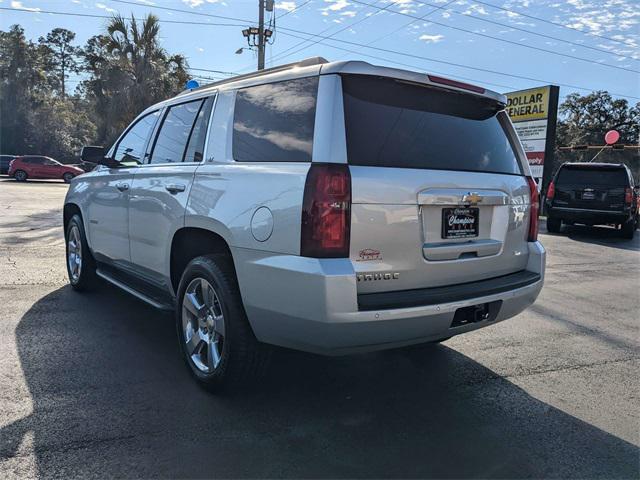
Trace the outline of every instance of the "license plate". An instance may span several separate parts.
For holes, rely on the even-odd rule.
[[[479,213],[479,208],[445,208],[442,212],[442,238],[447,239],[478,237]]]

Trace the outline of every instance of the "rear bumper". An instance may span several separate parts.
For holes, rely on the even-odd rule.
[[[622,223],[632,217],[630,211],[611,211],[586,209],[563,207],[549,207],[546,214],[567,222],[594,224]]]
[[[315,259],[286,255],[277,255],[246,249],[232,249],[245,309],[254,332],[259,340],[268,343],[321,354],[334,355],[383,349],[437,340],[491,325],[519,314],[536,300],[544,282],[545,250],[539,242],[529,243],[529,259],[526,269],[529,281],[522,285],[514,283],[514,287],[488,293],[479,290],[473,295],[471,286],[463,297],[452,295],[448,301],[445,296],[437,296],[438,302],[403,308],[374,308],[363,310],[358,301],[355,272],[349,259]],[[495,319],[451,328],[455,312],[461,308],[498,301],[503,301]]]

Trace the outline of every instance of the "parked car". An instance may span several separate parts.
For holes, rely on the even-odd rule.
[[[4,175],[8,174],[9,166],[10,162],[16,157],[12,155],[0,155],[0,174]]]
[[[157,307],[175,311],[178,337],[189,372],[205,387],[214,390],[240,382],[262,371],[270,353],[265,343],[333,356],[442,340],[514,317],[534,302],[543,285],[545,250],[538,240],[538,195],[524,152],[505,110],[505,96],[453,80],[353,61],[331,63],[312,59],[235,78],[183,93],[142,112],[107,152],[101,147],[84,147],[82,158],[102,165],[72,183],[63,206],[68,275],[74,290],[85,290],[98,276]]]
[[[25,181],[29,179],[61,179],[68,183],[75,177],[84,173],[84,170],[72,165],[64,165],[53,159],[45,156],[29,155],[17,156],[10,164],[8,175],[13,177],[18,181]]]
[[[549,232],[560,232],[563,223],[593,225],[613,224],[620,228],[624,238],[632,239],[639,223],[638,194],[631,171],[625,164],[597,163],[565,163],[559,169],[548,188],[545,202],[547,210],[547,228]]]

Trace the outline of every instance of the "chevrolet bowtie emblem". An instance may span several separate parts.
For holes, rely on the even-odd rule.
[[[471,193],[471,192],[463,196],[462,201],[462,203],[467,204],[476,204],[481,202],[483,198],[482,196],[476,193]]]

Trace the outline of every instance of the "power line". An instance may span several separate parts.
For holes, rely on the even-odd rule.
[[[82,17],[105,19],[111,20],[114,16],[93,14],[87,14],[71,12],[63,12],[47,10],[41,10],[35,11],[9,7],[0,7],[0,10],[11,11],[23,13],[39,14],[42,13],[67,16]],[[216,23],[208,22],[184,21],[161,19],[163,20],[158,20],[162,23],[211,26],[218,26],[239,27],[246,26],[243,24]],[[141,21],[145,19],[133,17],[134,20]]]
[[[365,57],[370,58],[405,67],[410,68],[414,71],[422,71],[426,73],[426,70],[420,66],[400,62],[386,58],[364,53],[358,51],[332,45],[326,45],[327,47],[346,52],[357,54]],[[458,75],[457,74],[453,75],[448,72],[440,72],[429,68],[428,73],[438,74],[450,77],[455,79],[466,80],[478,83],[482,83],[484,85],[490,85],[509,89],[516,90],[519,88],[514,86],[489,82],[487,81],[480,81],[476,78],[472,78]],[[286,34],[285,35],[293,36],[292,34]]]
[[[444,27],[487,38],[511,44],[522,47],[536,50],[555,55],[562,56],[589,63],[600,66],[618,69],[635,73],[640,73],[640,71],[637,71],[623,67],[601,63],[581,57],[575,56],[520,43],[465,29],[432,20],[430,22]],[[154,5],[151,8],[210,17],[236,21],[246,21],[235,17],[222,16],[201,12],[197,12],[169,7]],[[386,9],[388,7],[381,7],[359,0],[350,0],[354,3],[360,4],[380,10]],[[416,19],[420,19],[420,17],[407,13],[390,10],[388,12]],[[128,0],[109,0],[113,2],[141,6],[139,3]],[[307,34],[307,33],[284,27],[278,27],[282,30],[286,30],[298,33]],[[492,6],[484,2],[477,2]]]
[[[291,10],[289,10],[281,15],[280,14],[279,19],[281,19],[286,16],[300,9],[312,1],[310,0],[308,0],[295,7]]]
[[[189,67],[190,70],[201,71],[213,73],[217,73],[225,75],[229,75],[234,76],[240,74],[237,72],[233,72],[223,71],[211,69],[206,69],[193,67]]]
[[[245,19],[235,17],[231,17],[212,14],[207,13],[203,12],[198,12],[175,8],[156,5],[145,5],[135,2],[128,0],[110,0],[108,1],[124,4],[132,5],[140,7],[145,7],[162,10],[189,14],[234,21],[238,21],[242,22],[245,26],[247,22],[251,23]]]
[[[638,71],[624,67],[601,63],[589,59],[542,48],[531,45],[524,44],[509,40],[470,30],[440,22],[434,20],[430,20],[431,23],[447,28],[498,41],[554,55],[561,56],[605,67],[628,71],[634,73],[640,73],[640,71]],[[420,17],[409,13],[391,10],[387,12],[409,17],[410,18],[420,19]],[[352,2],[380,9],[380,7],[358,0],[351,0]]]
[[[345,26],[328,36],[327,38],[330,38],[356,25],[361,23],[378,14],[386,10],[399,2],[397,1],[393,1],[376,13],[362,18]],[[284,58],[295,54],[310,47],[319,43],[319,40],[313,42],[291,53],[286,54],[286,52],[290,51],[307,42],[307,40],[305,40],[276,55],[276,60]],[[332,26],[320,32],[320,35],[334,27]],[[376,6],[374,4],[380,0],[376,0],[372,6]]]
[[[469,66],[453,62],[437,59],[416,55],[405,52],[383,48],[345,40],[331,39],[327,39],[332,42],[338,42],[379,51],[437,63],[440,63],[452,66],[504,76],[549,84],[555,84],[569,88],[572,88],[584,91],[593,91],[598,89],[577,86],[569,84],[565,84],[554,81],[513,74],[509,74],[493,70],[477,67]],[[612,92],[609,93],[618,96],[637,99],[640,100],[640,97]],[[305,38],[285,32],[280,33],[286,35],[298,38]],[[327,42],[324,38],[320,43]],[[332,44],[327,46],[335,47]]]
[[[512,25],[513,24],[504,23],[458,11],[452,8],[447,8],[453,1],[443,6],[435,5],[428,3],[423,4],[433,7],[438,10],[442,10],[450,12],[476,20],[508,28],[530,34],[573,45],[579,47],[592,50],[622,58],[630,58],[637,61],[640,59],[631,55],[618,54],[618,53],[589,45],[568,40],[542,33],[532,31]]]
[[[25,13],[45,13],[49,14],[67,16],[84,17],[106,19],[112,19],[112,16],[90,14],[86,14],[70,12],[61,12],[44,10],[34,11],[5,7],[0,7],[0,10],[4,10],[15,11]],[[244,26],[244,24],[227,24],[203,22],[180,21],[162,20],[158,20],[163,23],[172,23],[193,25],[194,24],[198,25],[217,26],[231,26],[233,27]],[[238,75],[240,73],[234,72],[230,72],[211,69],[206,69],[189,66],[188,69],[191,70],[222,74],[232,76]],[[134,20],[139,21],[144,20],[139,18],[133,17]]]
[[[412,20],[405,24],[375,39],[368,43],[372,44],[376,43],[381,40],[390,36],[397,32],[406,28],[412,24],[425,19],[438,10],[438,8],[434,8],[434,9],[421,16],[419,20],[417,19]],[[443,6],[445,7],[458,0],[450,0]],[[497,85],[496,83],[491,85]],[[438,73],[437,71],[433,73]]]
[[[583,91],[593,91],[598,89],[584,87],[531,77],[513,74],[509,74],[479,67],[469,66],[453,62],[432,58],[416,55],[405,52],[383,48],[346,40],[333,39],[329,38],[328,41],[340,43],[374,50],[387,53],[453,66],[466,69],[494,74],[506,77],[516,78],[531,81],[558,85]],[[28,13],[49,13],[61,15],[71,15],[73,16],[85,14],[75,14],[67,12],[43,11],[30,11],[5,7],[0,7],[0,10],[10,10]],[[308,35],[313,36],[313,34],[294,29],[283,27],[278,27],[282,30],[295,33],[290,33],[280,32],[293,37],[301,39],[308,38],[295,35]],[[640,97],[613,92],[609,92],[613,95],[636,99],[640,100]],[[340,49],[340,47],[336,47],[325,43],[327,41],[324,37],[320,42],[330,47]],[[201,13],[184,11],[186,12],[199,15]],[[158,7],[154,6],[154,8],[169,8],[167,7]],[[209,16],[209,14],[203,14],[202,15]],[[122,2],[125,0],[116,0]]]
[[[528,18],[550,24],[559,27],[576,31],[584,35],[589,35],[604,39],[631,47],[636,47],[636,45],[630,43],[626,40],[621,40],[583,30],[546,19],[538,17],[528,14],[516,11],[500,6],[495,5],[490,3],[478,0],[473,0],[477,3],[485,5],[490,7],[496,9],[519,15]]]
[[[294,12],[298,10],[310,2],[312,0],[307,0],[307,1],[286,12],[278,18],[281,19],[287,15]],[[252,69],[252,64],[239,69],[243,72],[248,69]],[[271,52],[269,61],[272,66],[274,58]],[[301,42],[290,48],[284,51],[289,51],[304,42]],[[322,33],[329,31],[331,27],[330,28],[323,30]],[[274,27],[274,34],[277,30]],[[282,54],[277,54],[276,57],[280,56]]]

